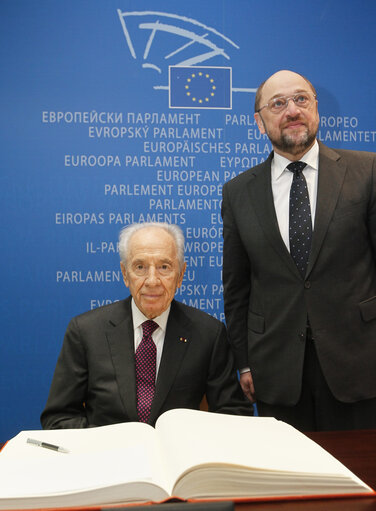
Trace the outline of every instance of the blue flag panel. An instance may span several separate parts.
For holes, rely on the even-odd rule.
[[[268,138],[260,133],[252,115],[256,89],[262,81],[279,69],[291,69],[308,77],[317,89],[320,118],[318,138],[331,147],[375,151],[376,76],[374,22],[376,11],[375,0],[316,0],[314,10],[310,0],[286,1],[276,10],[276,0],[191,0],[185,3],[174,0],[0,0],[0,216],[2,223],[0,261],[0,305],[3,317],[0,344],[0,390],[2,410],[0,417],[0,443],[15,435],[21,429],[37,429],[67,324],[76,314],[123,299],[130,293],[124,285],[120,268],[117,242],[119,230],[130,223],[148,220],[176,222],[184,231],[187,269],[176,299],[203,310],[223,321],[222,249],[223,245],[221,210],[222,184],[267,158],[271,148]],[[291,26],[300,28],[297,33],[286,35]]]
[[[227,67],[190,67],[170,66],[169,71],[169,76],[170,108],[204,108],[231,109],[232,98],[231,83],[231,68]]]

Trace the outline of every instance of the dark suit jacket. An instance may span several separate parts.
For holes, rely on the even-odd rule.
[[[136,404],[136,384],[134,354],[134,336],[130,298],[85,313],[71,320],[66,332],[61,352],[58,360],[46,406],[41,416],[41,422],[44,429],[89,427],[138,420]],[[198,408],[205,392],[210,410],[226,413],[252,415],[252,407],[244,398],[238,382],[224,324],[203,312],[175,301],[171,305],[149,423],[154,424],[159,415],[172,408]]]
[[[301,277],[281,237],[275,212],[271,186],[271,156],[263,163],[243,173],[224,185],[222,212],[224,228],[224,251],[223,274],[226,319],[230,341],[233,345],[238,368],[249,366],[252,372],[257,399],[270,404],[294,405],[299,399],[306,338],[305,334],[307,313],[311,324],[320,364],[334,397],[346,403],[376,397],[376,153],[371,153],[330,149],[319,142],[319,172],[317,205],[309,266],[305,278]]]

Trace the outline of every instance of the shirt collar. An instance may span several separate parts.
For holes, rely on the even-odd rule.
[[[138,327],[141,327],[142,323],[148,320],[148,319],[139,309],[136,305],[132,297],[131,305],[133,326],[135,332]],[[153,321],[158,324],[159,327],[165,332],[171,305],[162,313],[162,314],[155,318],[153,318]]]
[[[274,151],[272,170],[272,179],[275,180],[279,179],[279,178],[285,170],[288,164],[292,162],[290,160],[275,152]],[[319,147],[316,139],[315,142],[311,149],[300,158],[300,161],[306,162],[308,166],[317,171],[318,170],[319,152]]]

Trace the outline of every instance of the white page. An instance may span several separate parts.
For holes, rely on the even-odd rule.
[[[147,481],[151,479],[151,460],[141,445],[136,448],[122,448],[106,452],[65,455],[56,452],[54,457],[32,459],[30,458],[24,461],[7,459],[7,463],[3,463],[0,456],[0,475],[1,485],[0,498],[40,496],[45,495],[55,495],[73,492],[81,490],[119,484],[125,481],[143,480]]]
[[[0,479],[2,483],[0,490],[0,498],[5,497],[5,488],[15,488],[15,495],[19,495],[21,490],[26,496],[29,492],[41,494],[51,492],[70,491],[75,489],[100,486],[138,480],[151,481],[164,488],[172,484],[166,480],[166,471],[164,465],[164,457],[160,450],[159,442],[152,427],[141,423],[124,423],[94,428],[80,429],[23,431],[9,441],[0,454]],[[27,443],[27,438],[31,438],[63,447],[69,450],[68,454],[54,451]]]
[[[167,460],[175,478],[193,465],[204,463],[228,463],[270,470],[347,476],[360,482],[347,468],[317,444],[288,424],[269,417],[245,417],[211,413],[193,410],[175,409],[167,412],[158,419],[156,427],[164,449],[168,454]]]
[[[150,443],[149,437],[153,438],[155,429],[148,425],[134,422],[136,423],[123,423],[92,428],[45,430],[22,431],[7,443],[0,455],[14,458],[19,457],[23,458],[28,457],[34,458],[37,456],[44,457],[51,456],[55,457],[56,453],[50,450],[36,447],[26,443],[27,438],[31,438],[67,448],[71,453],[75,454],[87,452],[99,452],[120,447],[126,447],[134,445],[135,439],[139,438]]]

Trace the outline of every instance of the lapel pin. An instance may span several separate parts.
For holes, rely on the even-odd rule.
[[[182,342],[187,343],[187,339],[183,337],[180,337],[179,341],[180,340]]]

